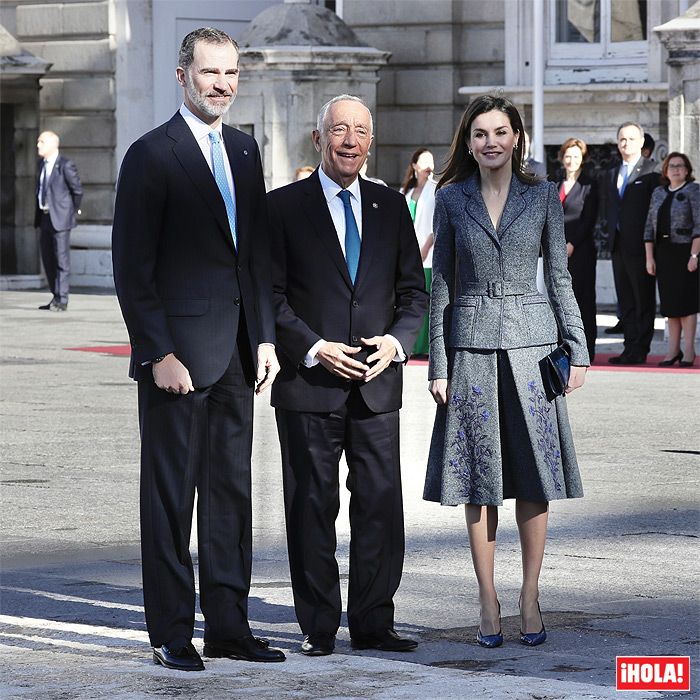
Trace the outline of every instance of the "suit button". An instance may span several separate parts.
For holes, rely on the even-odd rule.
[[[236,297],[235,299],[234,297],[234,304],[237,306],[241,305],[240,304],[240,298]]]
[[[358,337],[354,335],[352,337],[352,342],[354,343],[358,342]]]
[[[239,264],[237,264],[236,267],[237,271],[241,272],[240,271],[242,270],[242,266]]]
[[[359,302],[355,300],[352,301],[352,306],[355,308],[359,307]]]

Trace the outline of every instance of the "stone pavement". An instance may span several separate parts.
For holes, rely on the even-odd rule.
[[[408,366],[401,426],[407,550],[403,581],[397,599],[397,629],[420,640],[418,651],[402,655],[351,651],[346,627],[341,628],[336,654],[311,660],[298,654],[299,632],[294,617],[285,546],[279,455],[273,416],[267,397],[257,400],[254,464],[254,567],[249,614],[254,630],[288,652],[285,664],[261,665],[225,660],[208,661],[205,673],[183,674],[152,665],[143,621],[138,544],[138,444],[135,385],[127,378],[127,357],[67,348],[124,345],[127,336],[113,295],[73,294],[67,314],[37,311],[48,295],[34,292],[0,292],[0,439],[3,462],[1,480],[0,697],[36,700],[172,698],[421,698],[613,698],[616,655],[691,655],[691,688],[698,688],[698,484],[700,445],[697,416],[700,372],[592,370],[585,388],[567,399],[587,497],[552,504],[548,547],[541,582],[541,602],[550,639],[535,650],[517,644],[520,563],[512,502],[502,508],[496,569],[506,643],[494,651],[475,645],[478,601],[461,508],[443,508],[420,500],[434,407],[426,389],[425,366]],[[340,573],[348,575],[347,495],[343,497],[338,525]],[[195,644],[201,648],[202,618],[198,616]],[[633,697],[673,697],[669,694],[640,693]],[[660,333],[653,352],[664,353]]]

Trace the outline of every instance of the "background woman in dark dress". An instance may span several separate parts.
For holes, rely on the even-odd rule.
[[[564,211],[564,220],[568,259],[568,269],[571,275],[574,294],[581,313],[591,364],[594,359],[597,330],[596,311],[596,252],[593,236],[598,207],[598,195],[596,181],[581,171],[587,156],[587,147],[584,141],[576,138],[569,138],[562,145],[559,151],[559,159],[565,170],[564,179],[558,182],[557,186]]]
[[[662,175],[668,184],[658,187],[653,192],[645,228],[646,266],[648,274],[657,276],[661,314],[668,317],[669,340],[666,357],[658,364],[671,367],[676,361],[681,366],[691,367],[694,363],[696,355],[694,344],[700,300],[698,262],[700,251],[700,185],[693,180],[691,163],[685,153],[671,152],[662,164]],[[680,350],[681,334],[684,339],[684,351]]]

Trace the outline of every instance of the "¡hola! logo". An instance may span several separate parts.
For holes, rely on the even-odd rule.
[[[616,656],[616,690],[621,691],[649,690],[658,691],[690,691],[690,669],[689,656]]]

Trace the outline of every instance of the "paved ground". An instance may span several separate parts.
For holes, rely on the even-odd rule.
[[[113,296],[75,294],[66,315],[36,311],[48,295],[34,292],[0,293],[0,437],[3,459],[1,488],[0,697],[33,699],[240,698],[614,698],[614,656],[626,654],[691,655],[693,689],[698,688],[698,497],[700,372],[592,370],[585,389],[570,397],[569,404],[586,493],[585,499],[552,504],[550,536],[541,584],[541,601],[550,640],[540,648],[528,649],[517,643],[519,554],[512,504],[502,508],[497,570],[506,642],[499,650],[483,650],[475,644],[478,603],[461,508],[443,508],[421,501],[422,483],[434,408],[426,390],[426,367],[408,366],[401,423],[407,550],[403,582],[397,598],[397,628],[420,639],[419,651],[403,655],[352,651],[344,627],[335,655],[311,660],[298,654],[299,633],[293,613],[285,547],[279,456],[272,412],[265,398],[257,402],[254,466],[254,568],[250,615],[254,629],[288,652],[288,662],[271,666],[221,660],[208,663],[206,673],[183,674],[152,666],[143,621],[139,565],[137,504],[138,450],[134,386],[126,376],[127,358],[66,348],[124,344],[126,336]],[[340,571],[348,573],[347,498],[338,521]],[[608,338],[601,352],[616,352],[618,340]],[[664,353],[660,332],[653,352]],[[195,643],[201,645],[201,616]]]

